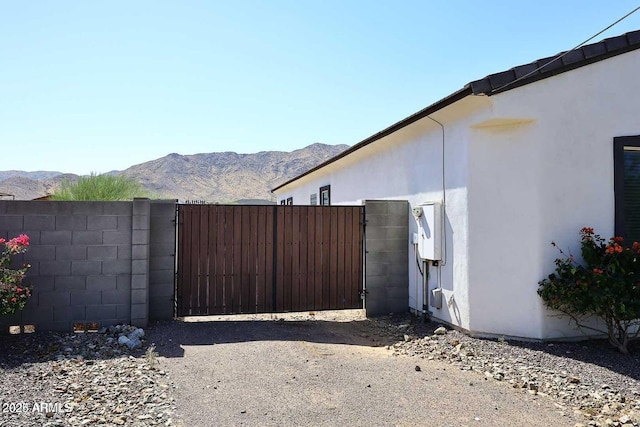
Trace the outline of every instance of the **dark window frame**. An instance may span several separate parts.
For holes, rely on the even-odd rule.
[[[283,199],[280,201],[280,205],[286,205],[286,199]]]
[[[331,204],[331,185],[326,185],[319,188],[319,205],[328,206],[332,205]],[[324,201],[323,194],[326,191],[328,195],[327,200],[327,205],[322,202]]]
[[[614,194],[615,236],[627,237],[626,234],[624,204],[624,159],[625,147],[633,147],[640,148],[640,135],[636,136],[614,137],[614,151],[613,155],[614,161]]]
[[[286,205],[293,205],[293,197],[288,197],[286,200]]]

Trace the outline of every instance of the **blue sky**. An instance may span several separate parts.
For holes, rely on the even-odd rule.
[[[0,170],[53,170],[83,174],[121,169],[171,153],[189,154],[218,151],[249,153],[267,150],[290,151],[316,142],[352,145],[395,122],[463,87],[469,81],[572,48],[639,5],[636,1],[571,0],[530,2],[459,0],[388,1],[384,0],[146,1],[73,2],[57,1],[4,2],[0,7]],[[640,29],[640,11],[597,38],[604,38]]]

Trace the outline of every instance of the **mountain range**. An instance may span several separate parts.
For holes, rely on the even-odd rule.
[[[170,154],[161,158],[132,166],[122,171],[110,172],[134,178],[155,198],[164,198],[186,200],[200,200],[209,202],[228,203],[242,200],[246,202],[252,200],[274,200],[270,190],[277,185],[310,169],[345,150],[348,145],[329,145],[317,143],[291,152],[275,151],[266,151],[250,154],[241,154],[233,152],[218,152],[189,155]],[[13,171],[0,171],[0,193],[12,195],[0,197],[4,199],[14,196],[16,200],[29,200],[45,196],[54,192],[63,180],[76,181],[79,175],[50,171],[29,172],[12,170]]]

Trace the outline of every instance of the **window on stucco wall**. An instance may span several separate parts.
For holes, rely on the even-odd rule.
[[[310,205],[316,205],[318,204],[317,199],[318,199],[317,194],[318,193],[314,193],[310,195]]]
[[[286,199],[286,205],[293,205],[293,197],[290,197]]]
[[[624,237],[628,244],[640,240],[640,136],[631,136],[614,138],[614,181],[615,203],[615,235]]]
[[[322,205],[326,206],[330,205],[330,185],[320,187],[319,191],[320,195],[320,205]]]

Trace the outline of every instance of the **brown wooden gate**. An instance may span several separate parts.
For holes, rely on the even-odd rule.
[[[364,206],[280,206],[210,205],[178,205],[177,313],[178,317],[194,315],[278,312],[362,308],[360,296],[363,283],[363,262]]]

